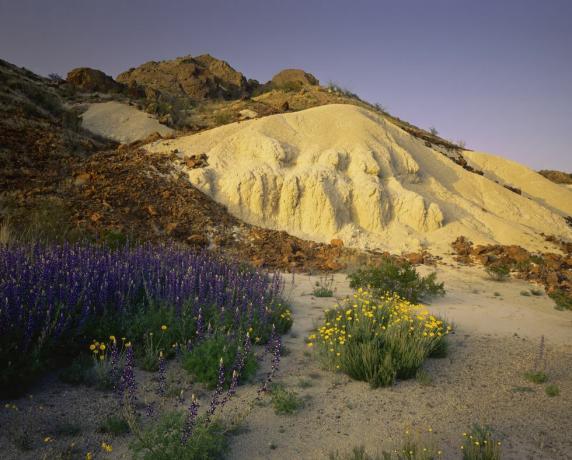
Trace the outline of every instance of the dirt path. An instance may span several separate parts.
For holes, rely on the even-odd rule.
[[[452,335],[449,355],[446,359],[429,360],[425,367],[434,381],[428,386],[414,380],[400,382],[394,387],[373,390],[365,383],[352,381],[345,376],[322,370],[317,361],[308,351],[304,339],[321,318],[323,309],[333,305],[336,299],[312,297],[311,293],[319,277],[298,275],[293,282],[288,279],[286,290],[293,308],[295,320],[292,332],[284,341],[289,353],[283,359],[279,380],[306,400],[305,407],[292,416],[276,415],[271,407],[256,407],[245,423],[247,431],[233,439],[230,459],[322,459],[334,450],[343,452],[362,444],[372,453],[391,447],[391,443],[402,438],[405,431],[420,432],[444,451],[444,458],[459,458],[463,432],[476,422],[491,424],[503,441],[503,459],[557,459],[572,458],[572,446],[567,429],[572,419],[572,357],[569,346],[572,342],[572,312],[556,312],[548,297],[524,297],[519,292],[533,287],[519,280],[501,283],[486,280],[482,271],[476,268],[453,268],[442,265],[437,269],[448,290],[448,295],[429,308],[446,316],[456,324],[456,333]],[[559,386],[561,395],[550,399],[544,392],[544,386],[527,383],[522,374],[532,367],[542,333],[547,337],[547,371],[551,382]],[[351,294],[345,274],[333,277],[337,299]]]

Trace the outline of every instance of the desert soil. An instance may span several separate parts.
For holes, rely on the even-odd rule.
[[[276,381],[297,392],[306,404],[295,415],[276,415],[266,396],[261,403],[253,404],[258,386],[251,384],[240,387],[237,396],[222,412],[222,417],[242,420],[240,429],[231,439],[230,459],[326,459],[331,451],[345,452],[362,444],[372,453],[389,448],[409,431],[436,445],[445,452],[443,458],[459,458],[462,435],[475,422],[491,425],[502,440],[504,459],[572,459],[572,444],[568,430],[572,408],[572,311],[557,312],[548,296],[522,296],[520,292],[535,287],[519,279],[503,283],[488,280],[482,268],[458,266],[447,262],[435,267],[447,288],[447,296],[436,300],[428,307],[453,322],[455,331],[451,338],[448,358],[428,360],[424,367],[433,381],[424,385],[415,380],[402,381],[389,388],[371,389],[367,383],[352,381],[344,375],[325,371],[304,341],[321,319],[323,310],[352,293],[345,274],[333,275],[335,298],[316,298],[311,294],[320,275],[286,275],[286,294],[294,313],[294,329],[283,339],[286,349]],[[95,431],[99,421],[114,410],[113,396],[89,388],[64,385],[53,376],[46,379],[30,396],[8,402],[16,407],[2,407],[0,413],[0,448],[5,459],[58,458],[54,455],[73,443],[79,458],[84,458],[87,451],[95,452],[95,458],[129,458],[128,437],[113,438]],[[544,393],[544,386],[530,383],[523,378],[524,373],[533,367],[542,334],[546,341],[546,370],[550,382],[559,386],[561,395],[551,398]],[[168,377],[170,388],[182,388],[188,398],[191,392],[197,393],[203,405],[207,405],[209,392],[188,384],[188,378],[170,363]],[[67,421],[79,425],[83,432],[76,436],[55,435],[53,427]],[[15,448],[14,439],[22,429],[27,429],[34,450],[22,451]],[[153,400],[154,376],[139,371],[140,388]],[[113,444],[112,454],[103,453],[100,447],[102,440]],[[53,439],[44,442],[46,435]]]

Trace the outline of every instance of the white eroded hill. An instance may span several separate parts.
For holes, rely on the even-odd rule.
[[[201,190],[228,207],[230,212],[249,223],[286,231],[299,237],[325,242],[338,237],[347,245],[396,251],[426,247],[437,253],[448,251],[450,242],[462,234],[479,243],[518,244],[533,250],[546,248],[541,232],[572,240],[572,230],[562,217],[572,214],[572,193],[519,164],[500,158],[472,152],[463,152],[470,166],[484,171],[484,177],[466,170],[445,155],[456,156],[455,152],[440,151],[407,133],[379,115],[353,105],[327,105],[298,112],[270,116],[260,119],[231,124],[190,136],[156,142],[147,146],[148,150],[170,152],[176,149],[183,156],[205,153],[208,157],[208,167],[188,170],[189,180]],[[507,189],[504,184],[522,189],[522,196]]]

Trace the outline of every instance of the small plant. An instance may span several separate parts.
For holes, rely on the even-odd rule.
[[[202,341],[183,356],[183,368],[195,377],[196,381],[206,384],[208,388],[212,389],[217,385],[219,374],[218,365],[221,357],[226,367],[225,377],[225,386],[230,385],[232,377],[231,366],[233,366],[239,357],[239,352],[244,352],[239,347],[236,341],[229,340],[228,336],[216,335]],[[244,367],[241,374],[241,381],[246,381],[255,374],[257,367],[257,362],[252,352],[247,350],[245,360]]]
[[[114,436],[119,436],[127,433],[130,431],[129,426],[127,422],[123,417],[116,415],[111,415],[103,420],[98,427],[98,432],[103,433],[110,434]]]
[[[526,380],[532,382],[530,383],[540,384],[545,383],[548,379],[548,377],[546,373],[542,371],[529,371],[524,374],[524,376]]]
[[[510,269],[508,265],[498,264],[494,265],[487,266],[485,270],[491,279],[495,280],[500,282],[505,281],[509,278],[510,274]]]
[[[163,324],[160,328],[160,332],[156,334],[152,331],[145,334],[143,342],[143,353],[140,362],[140,367],[144,370],[154,372],[159,369],[160,357],[167,345],[165,334],[168,330],[168,326]]]
[[[496,297],[500,297],[501,295],[501,293],[496,291],[492,294]]]
[[[131,344],[122,340],[122,344],[118,345],[115,336],[110,336],[108,342],[101,342],[94,340],[88,349],[92,352],[93,366],[88,369],[85,376],[85,383],[92,385],[101,390],[112,390],[118,383],[120,376],[120,370],[123,365],[126,350]]]
[[[71,362],[73,364],[59,372],[59,379],[63,382],[72,385],[78,385],[86,383],[86,377],[92,367],[93,367],[94,363],[93,359],[87,355],[83,354]]]
[[[281,384],[273,384],[270,389],[271,398],[271,402],[275,412],[277,415],[292,414],[296,412],[304,406],[303,400],[299,398],[296,392],[288,390]]]
[[[430,127],[429,130],[430,134],[434,136],[438,136],[438,130],[434,127]]]
[[[520,292],[520,295],[523,296],[531,296],[531,293],[528,291],[524,290]]]
[[[75,423],[69,422],[65,422],[56,424],[53,430],[55,437],[71,437],[78,436],[82,431],[81,426]]]
[[[552,397],[558,396],[560,393],[559,387],[557,385],[553,384],[550,384],[545,387],[545,392],[547,396]]]
[[[530,293],[534,296],[542,296],[544,293],[544,291],[540,289],[536,289],[532,288],[534,289],[530,289]]]
[[[426,371],[422,369],[419,369],[416,374],[415,378],[417,382],[423,386],[428,386],[432,384],[433,383],[433,379],[431,375]]]
[[[463,433],[464,441],[461,447],[463,460],[501,460],[501,442],[493,437],[492,430],[488,427],[475,424],[469,433]]]
[[[572,296],[564,291],[560,289],[556,289],[548,295],[556,303],[555,308],[558,310],[572,310]]]
[[[436,273],[432,273],[425,277],[420,276],[410,262],[406,261],[398,261],[390,257],[384,257],[377,266],[358,270],[347,277],[350,279],[350,287],[353,289],[371,289],[377,294],[394,293],[411,302],[416,303],[423,299],[445,295],[444,283],[438,283],[436,280]]]
[[[225,428],[220,421],[210,421],[205,417],[198,417],[193,426],[192,435],[182,442],[182,436],[185,430],[187,415],[183,412],[170,412],[162,416],[158,423],[141,432],[137,439],[131,446],[135,454],[135,458],[142,458],[146,460],[169,460],[176,459],[187,460],[223,458],[229,447]]]
[[[326,276],[320,277],[319,281],[316,282],[316,285],[313,291],[313,295],[316,297],[332,297],[334,294],[333,286],[334,280],[333,275],[329,275],[331,276]]]

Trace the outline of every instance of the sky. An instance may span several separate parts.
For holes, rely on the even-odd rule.
[[[323,84],[332,81],[355,92],[367,101],[381,103],[390,113],[423,128],[435,127],[441,136],[454,141],[463,140],[469,148],[501,155],[537,169],[556,169],[572,172],[572,0],[347,0],[94,0],[0,0],[0,58],[44,75],[54,72],[64,76],[72,68],[86,66],[100,69],[112,76],[148,61],[207,53],[225,60],[248,77],[265,82],[282,68],[301,68],[315,75]]]

